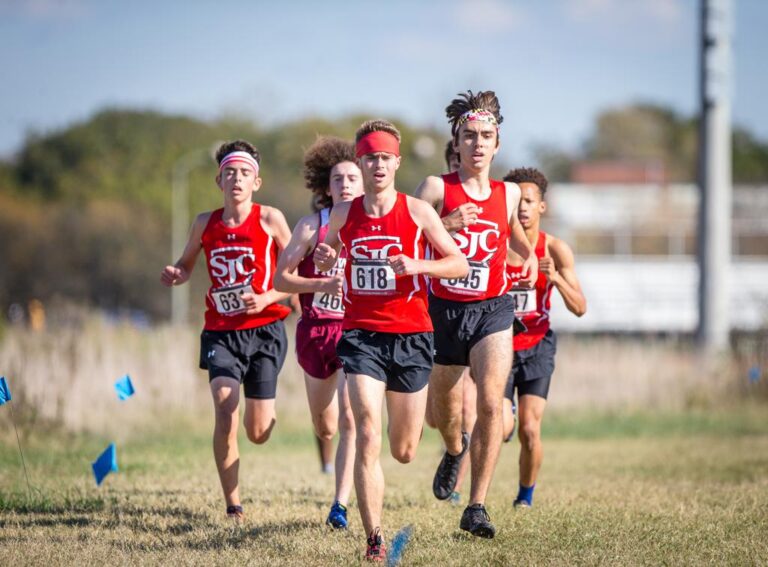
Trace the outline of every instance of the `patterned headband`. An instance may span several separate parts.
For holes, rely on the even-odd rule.
[[[457,121],[456,128],[467,122],[478,121],[486,122],[496,126],[498,128],[497,120],[492,112],[482,109],[472,109],[462,114]]]

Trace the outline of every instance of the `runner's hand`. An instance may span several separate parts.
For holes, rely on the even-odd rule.
[[[343,274],[337,274],[332,277],[325,280],[322,285],[321,290],[324,293],[334,296],[342,294],[344,278]]]
[[[254,315],[259,313],[265,309],[269,304],[264,295],[263,294],[247,293],[241,293],[241,300],[246,307],[246,315]]]
[[[336,250],[327,244],[323,243],[319,243],[316,248],[313,256],[313,260],[317,268],[321,271],[325,272],[330,270],[335,264],[337,255]]]
[[[544,274],[548,282],[552,282],[557,274],[557,272],[554,261],[551,257],[545,257],[539,260],[539,271]]]
[[[536,280],[538,279],[538,273],[539,269],[538,260],[535,254],[532,253],[523,263],[521,272],[521,276],[518,282],[519,287],[526,288],[531,288],[535,287]]]
[[[475,224],[481,209],[474,203],[464,203],[452,211],[442,219],[443,224],[448,232],[455,232],[461,230],[466,227]]]
[[[402,254],[398,254],[387,258],[388,262],[397,276],[415,275],[419,274],[419,262],[412,258]]]
[[[162,284],[168,287],[181,284],[187,281],[189,276],[184,269],[173,265],[167,265],[161,273],[161,277],[160,279]]]

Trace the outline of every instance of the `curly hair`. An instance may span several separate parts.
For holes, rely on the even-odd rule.
[[[243,151],[248,153],[253,156],[257,163],[260,164],[260,153],[253,145],[246,141],[242,140],[237,140],[223,143],[216,152],[215,158],[218,164],[220,164],[223,158],[230,153],[236,151]]]
[[[459,93],[445,109],[447,118],[451,124],[451,130],[454,140],[456,140],[459,128],[459,120],[462,115],[471,110],[484,110],[492,113],[496,120],[498,126],[503,122],[503,117],[500,113],[500,105],[497,97],[494,91],[480,91],[474,94],[470,89],[465,93]]]
[[[318,138],[305,152],[303,161],[304,165],[303,173],[305,181],[305,186],[313,192],[312,207],[315,212],[332,205],[332,198],[327,194],[330,184],[330,177],[332,168],[341,162],[350,162],[355,163],[355,154],[354,147],[351,143],[336,137],[329,136]]]
[[[394,136],[399,143],[401,140],[401,135],[398,129],[391,122],[380,119],[375,119],[373,120],[368,120],[361,125],[356,132],[355,137],[355,143],[359,142],[362,137],[372,132],[379,131],[386,132]]]
[[[535,168],[518,168],[509,171],[503,178],[502,180],[517,183],[533,183],[538,187],[542,201],[544,200],[546,191],[548,186],[548,181],[546,177],[542,172]]]

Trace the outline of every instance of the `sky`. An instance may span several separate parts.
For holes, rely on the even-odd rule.
[[[62,129],[106,107],[149,109],[207,119],[235,115],[269,126],[308,116],[337,117],[355,113],[437,127],[449,135],[443,109],[457,93],[469,90],[495,90],[502,106],[501,155],[509,164],[528,165],[536,145],[547,144],[574,150],[587,139],[598,112],[638,102],[657,102],[690,117],[698,110],[698,0],[473,0],[301,1],[39,0],[0,0],[0,158],[12,158],[30,133],[42,134]],[[732,114],[734,122],[768,141],[768,33],[768,0],[733,0]]]

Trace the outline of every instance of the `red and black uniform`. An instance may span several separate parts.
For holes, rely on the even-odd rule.
[[[501,296],[509,290],[511,284],[505,269],[507,247],[510,234],[506,198],[506,188],[503,181],[490,180],[491,195],[483,200],[474,199],[467,194],[461,183],[458,171],[442,176],[445,188],[443,205],[440,216],[444,217],[464,203],[474,203],[478,208],[478,218],[476,223],[452,234],[455,241],[461,251],[466,257],[470,266],[470,271],[466,277],[457,279],[434,279],[431,283],[431,291],[437,298],[465,302],[482,300]],[[434,256],[438,260],[441,256],[435,249]]]
[[[440,214],[442,218],[463,204],[474,203],[478,208],[477,222],[452,234],[454,240],[468,261],[470,268],[467,277],[450,279],[433,279],[431,283],[430,314],[437,330],[435,337],[435,362],[440,364],[466,366],[469,362],[469,352],[474,345],[488,335],[508,329],[512,326],[514,315],[510,297],[506,294],[512,284],[506,272],[506,253],[510,235],[505,182],[490,180],[490,195],[481,201],[468,195],[461,183],[458,171],[442,176],[444,187],[443,207]],[[434,258],[441,258],[435,249]]]
[[[425,239],[420,228],[413,219],[408,208],[406,195],[397,192],[395,204],[387,214],[376,219],[365,212],[363,195],[351,202],[346,222],[338,234],[347,251],[344,291],[345,312],[342,339],[337,349],[347,374],[365,374],[386,382],[389,389],[408,392],[420,390],[426,383],[432,364],[432,324],[427,307],[427,282],[425,277],[420,275],[397,277],[387,261],[389,257],[400,254],[416,259],[424,259]]]
[[[550,303],[553,286],[540,271],[533,289],[516,288],[514,284],[521,276],[522,266],[507,266],[508,273],[514,285],[509,293],[513,299],[516,315],[526,326],[527,330],[514,335],[513,342],[515,357],[504,397],[513,399],[514,389],[518,388],[518,395],[535,395],[547,399],[550,382],[554,369],[554,358],[556,351],[556,336],[550,328]],[[535,247],[536,255],[539,260],[547,256],[547,234],[540,230]]]
[[[333,295],[318,291],[313,293],[300,293],[301,317],[296,328],[296,351],[299,364],[309,376],[320,379],[325,379],[332,375],[342,366],[336,352],[336,346],[341,335],[341,326],[344,315],[343,295]],[[335,267],[330,272],[319,272],[313,261],[313,255],[318,243],[323,243],[328,230],[328,224],[331,208],[325,208],[318,212],[318,227],[315,246],[309,254],[300,261],[297,271],[299,276],[310,279],[328,278],[343,272],[346,261],[346,249],[342,248],[339,258]]]
[[[222,222],[223,208],[212,212],[201,237],[201,243],[206,259],[211,285],[206,297],[205,327],[202,335],[200,367],[209,370],[209,378],[228,377],[244,382],[246,397],[270,399],[274,397],[277,375],[285,359],[286,343],[282,321],[291,310],[285,305],[271,304],[258,314],[248,315],[240,294],[245,293],[263,294],[273,288],[273,277],[277,256],[277,245],[261,224],[261,206],[254,203],[247,218],[238,227],[228,227]]]

